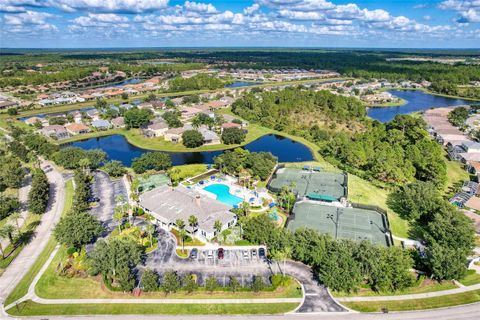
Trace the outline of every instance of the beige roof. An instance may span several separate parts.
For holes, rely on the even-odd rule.
[[[466,207],[479,211],[480,211],[480,198],[476,196],[474,196],[470,198],[465,204]]]

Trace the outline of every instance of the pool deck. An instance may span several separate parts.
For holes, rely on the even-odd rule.
[[[203,184],[198,183],[191,187],[195,189],[195,190],[213,199],[217,199],[217,196],[213,193],[203,189],[206,187],[217,184],[225,185],[229,187],[229,192],[232,196],[236,196],[244,201],[249,203],[254,206],[263,206],[262,198],[273,199],[268,193],[259,193],[257,198],[253,191],[245,188],[241,186],[236,183],[236,178],[228,176],[224,179],[219,178],[213,179],[205,179]],[[251,202],[249,200],[253,197],[255,200]]]

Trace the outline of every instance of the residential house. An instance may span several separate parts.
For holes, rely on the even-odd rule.
[[[72,135],[75,135],[87,133],[90,131],[89,127],[85,125],[80,123],[81,124],[75,123],[71,123],[73,124],[69,124],[65,125],[66,130]]]
[[[224,129],[233,128],[242,128],[242,125],[241,124],[230,122],[226,122],[228,123],[223,123],[221,126],[221,131],[223,134]]]
[[[166,141],[170,141],[176,143],[178,143],[182,141],[182,135],[185,131],[190,130],[191,130],[194,128],[190,125],[185,125],[184,127],[176,128],[172,128],[167,130],[164,134],[164,138]]]
[[[45,122],[45,119],[38,117],[34,117],[36,116],[28,118],[24,121],[24,122],[29,125],[34,125],[38,122],[43,123]]]
[[[202,134],[204,140],[204,144],[208,145],[219,144],[220,142],[220,137],[214,132],[205,127],[201,127],[197,130]]]
[[[168,130],[168,126],[166,122],[162,121],[158,121],[151,124],[147,126],[148,127],[144,130],[144,134],[149,137],[163,137]]]
[[[111,124],[110,122],[106,120],[99,119],[97,120],[92,121],[91,126],[98,130],[106,130],[110,129],[112,125]]]
[[[41,129],[40,132],[41,133],[46,136],[49,137],[59,140],[68,138],[70,136],[68,132],[64,126],[60,125],[48,125]]]
[[[124,117],[117,117],[111,120],[111,124],[112,124],[114,128],[125,128]]]
[[[180,109],[182,121],[183,120],[186,121],[188,121],[192,119],[198,114],[204,111],[201,111],[203,110],[197,108],[191,107],[184,107]]]

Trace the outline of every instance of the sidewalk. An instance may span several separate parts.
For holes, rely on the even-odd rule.
[[[480,284],[475,284],[477,285],[466,286],[458,288],[433,292],[414,294],[405,295],[389,296],[379,296],[357,297],[350,297],[334,298],[340,302],[348,302],[371,301],[390,301],[407,300],[411,300],[429,298],[444,296],[454,294],[462,293],[471,291],[480,290]]]

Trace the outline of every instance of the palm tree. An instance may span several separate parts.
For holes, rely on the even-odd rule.
[[[195,229],[195,228],[198,224],[198,218],[196,216],[192,215],[188,218],[188,221],[189,225],[192,229],[192,234],[194,233]]]
[[[275,251],[274,254],[275,259],[279,260],[283,260],[283,268],[282,272],[283,276],[285,276],[286,260],[291,257],[292,251],[291,247],[287,246],[288,247],[284,247],[282,251]]]
[[[147,227],[147,231],[149,235],[150,243],[151,248],[153,245],[153,235],[155,231],[155,226],[152,224],[148,224]]]
[[[15,219],[16,226],[18,230],[20,230],[19,221],[18,223],[19,219],[23,219],[24,221],[24,218],[19,211],[16,211],[14,212],[9,216],[13,219]]]
[[[1,241],[2,243],[2,240],[8,237],[8,235],[5,229],[6,228],[0,228],[0,250],[2,255],[2,259],[6,258],[5,257],[3,247]]]
[[[113,217],[114,220],[118,222],[119,233],[121,231],[121,227],[123,222],[124,216],[124,212],[120,209],[119,211],[118,206],[115,210]]]
[[[185,229],[184,231],[185,226],[185,222],[181,219],[177,219],[175,223],[176,227],[177,226],[182,243],[182,251],[184,251],[184,240],[186,236],[187,235]]]
[[[13,238],[13,234],[15,231],[16,230],[14,226],[10,224],[8,224],[3,227],[3,228],[6,233],[11,244],[13,245],[14,241]]]
[[[214,223],[214,228],[218,235],[219,234],[220,234],[222,227],[222,223],[218,220],[217,219]]]

